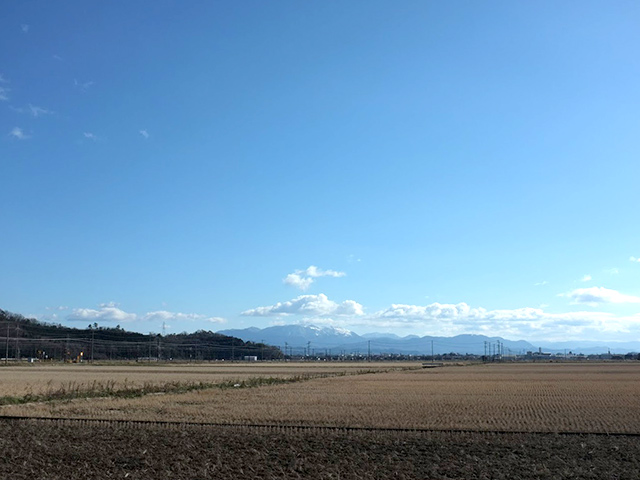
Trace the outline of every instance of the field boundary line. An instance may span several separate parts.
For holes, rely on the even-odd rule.
[[[418,433],[430,433],[493,434],[502,435],[515,434],[581,436],[589,435],[598,436],[633,437],[640,437],[640,432],[609,432],[587,431],[541,431],[507,430],[460,429],[452,428],[414,428],[392,427],[359,427],[316,425],[266,424],[197,422],[189,421],[134,420],[89,418],[20,416],[6,415],[0,415],[0,421],[7,422],[43,422],[54,423],[110,425],[121,425],[133,427],[158,426],[170,428],[191,427],[240,428],[270,430],[325,431],[338,431],[350,433],[365,432]]]

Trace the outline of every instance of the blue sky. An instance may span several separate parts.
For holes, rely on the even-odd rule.
[[[343,327],[359,332],[385,331],[405,335],[481,333],[534,340],[631,340],[640,338],[640,116],[640,31],[638,2],[502,2],[368,1],[342,2],[11,2],[1,6],[0,25],[0,253],[0,308],[79,328],[95,322],[144,332],[209,330],[300,322]]]

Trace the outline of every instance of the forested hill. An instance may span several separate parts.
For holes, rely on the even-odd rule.
[[[9,359],[30,358],[76,361],[101,360],[137,360],[141,359],[152,360],[240,360],[247,356],[255,356],[267,360],[283,357],[278,348],[208,331],[165,335],[131,332],[119,327],[105,327],[94,324],[82,329],[46,323],[0,309],[0,357]]]

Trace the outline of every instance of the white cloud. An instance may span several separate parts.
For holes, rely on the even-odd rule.
[[[584,304],[592,306],[596,306],[603,303],[612,303],[616,304],[629,303],[640,303],[640,297],[623,294],[615,290],[609,289],[602,287],[590,287],[588,288],[576,289],[565,294],[560,294],[560,296],[568,297],[572,300],[571,304]]]
[[[146,139],[150,138],[149,137],[149,134],[147,130],[145,129],[141,130],[139,130],[139,134]]]
[[[324,277],[330,277],[337,278],[346,276],[345,272],[330,270],[323,270],[313,265],[304,270],[297,270],[293,273],[289,274],[283,279],[283,283],[293,286],[302,290],[307,290],[314,281],[315,278]]]
[[[317,295],[302,295],[292,300],[285,302],[280,302],[274,305],[259,307],[241,312],[245,316],[259,316],[298,315],[317,316],[321,317],[334,315],[339,316],[359,316],[364,314],[362,305],[352,300],[347,300],[339,303],[329,300],[327,296],[323,294]]]
[[[637,258],[633,256],[632,256],[628,259],[632,262],[640,262],[640,258]]]
[[[84,132],[83,135],[84,137],[93,141],[95,141],[99,138],[96,135],[90,132]]]
[[[9,136],[11,136],[19,140],[24,140],[30,138],[30,135],[27,135],[22,129],[18,127],[14,127],[9,134]]]
[[[28,103],[28,106],[24,108],[10,107],[15,111],[19,113],[28,114],[36,118],[44,115],[51,114],[55,113],[51,111],[42,107],[32,105]]]
[[[200,314],[163,311],[156,311],[148,312],[143,315],[127,312],[119,308],[118,304],[114,302],[100,303],[98,309],[79,308],[73,309],[66,319],[70,321],[111,322],[121,323],[139,321],[158,322],[177,321],[175,322],[196,321],[203,321],[217,324],[226,322],[225,318],[217,317],[212,317]]]
[[[67,316],[67,320],[72,321],[85,321],[96,322],[100,321],[105,322],[129,322],[137,320],[137,315],[133,313],[128,313],[116,307],[110,306],[105,306],[98,309],[77,308],[72,310],[72,313]]]
[[[218,324],[221,323],[226,323],[227,320],[225,318],[221,317],[206,317],[204,320],[209,322]]]
[[[592,280],[592,276],[588,274],[586,274],[581,278],[581,282],[587,282]]]
[[[605,269],[604,272],[610,275],[614,275],[619,274],[619,269],[617,268],[608,268],[610,269]]]
[[[314,279],[309,277],[304,277],[297,273],[293,273],[288,275],[283,279],[283,283],[298,288],[303,291],[307,290],[314,281]]]
[[[337,278],[346,276],[346,273],[332,270],[322,270],[315,266],[311,265],[306,269],[305,273],[309,276],[314,278],[321,277],[325,277],[325,276]]]
[[[543,286],[548,284],[549,283],[546,280],[544,281],[539,282],[535,283],[534,282],[534,286]]]
[[[27,24],[21,24],[21,31],[26,34],[27,33],[29,32],[30,26]]]

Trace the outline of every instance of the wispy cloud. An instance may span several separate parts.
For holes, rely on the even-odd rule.
[[[583,304],[591,306],[596,306],[600,304],[609,304],[640,303],[640,297],[621,293],[615,290],[609,289],[602,287],[590,287],[588,288],[576,289],[567,293],[558,295],[572,299],[572,304]]]
[[[581,278],[581,282],[587,282],[592,280],[592,276],[588,274],[586,274]]]
[[[63,58],[60,56],[56,54],[55,54],[51,57],[54,59],[58,61],[63,61]]]
[[[58,311],[67,310],[70,308],[67,306],[55,306],[53,307],[45,307],[45,309],[49,311],[53,310]]]
[[[610,268],[604,270],[604,273],[611,275],[615,275],[619,274],[619,269],[617,268]]]
[[[225,318],[219,317],[209,317],[204,315],[191,313],[187,313],[164,311],[147,312],[142,318],[147,321],[160,321],[164,322],[169,321],[204,321],[218,324],[227,322]]]
[[[112,301],[108,302],[98,304],[98,306],[102,308],[113,307],[119,307],[120,305],[119,303]]]
[[[640,258],[639,258],[632,256],[628,259],[632,262],[640,262]]]
[[[543,286],[548,284],[549,283],[545,280],[540,282],[534,283],[534,286]]]
[[[330,277],[337,278],[346,276],[345,272],[330,270],[323,270],[313,265],[304,270],[297,270],[293,273],[289,274],[283,279],[283,283],[298,288],[303,291],[308,289],[314,282],[316,278],[323,277]]]
[[[37,118],[38,117],[45,115],[53,114],[54,112],[45,108],[28,104],[27,107],[22,108],[20,107],[11,107],[11,109],[19,113],[27,114]]]
[[[147,130],[145,129],[141,129],[143,130],[139,130],[139,134],[146,139],[150,138],[149,137],[149,134]]]
[[[8,135],[19,140],[24,140],[30,138],[30,135],[28,135],[19,127],[14,127]]]
[[[97,141],[98,139],[98,137],[94,134],[90,132],[84,132],[83,135],[86,138],[93,141]]]
[[[10,89],[1,85],[0,86],[0,101],[8,101],[9,99],[8,94],[10,90]],[[9,83],[9,81],[5,79],[3,75],[1,73],[0,75],[0,84],[5,84]]]
[[[74,86],[86,91],[88,89],[92,86],[94,85],[94,81],[80,82],[76,79],[74,79]]]
[[[327,296],[323,294],[317,295],[302,295],[296,298],[286,302],[279,302],[270,306],[259,307],[242,312],[242,316],[256,316],[261,317],[295,315],[332,316],[336,315],[339,316],[343,315],[358,316],[364,314],[362,305],[352,300],[347,300],[340,303],[329,300]]]
[[[21,31],[26,34],[27,33],[29,32],[30,28],[31,27],[27,24],[21,24]]]

